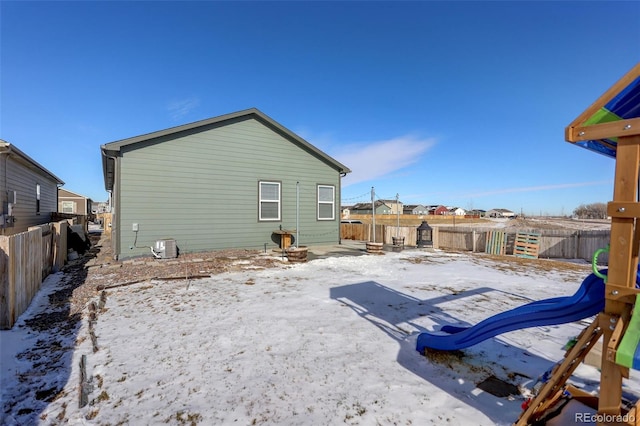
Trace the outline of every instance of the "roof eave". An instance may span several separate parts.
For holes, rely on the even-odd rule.
[[[235,112],[166,129],[133,137],[108,143],[101,146],[102,152],[119,152],[123,147],[177,133],[191,130],[200,127],[207,126],[242,117],[253,115],[269,126],[278,131],[321,158],[333,167],[340,173],[347,174],[351,172],[349,168],[331,157],[288,129],[278,123],[256,108],[251,108],[244,110]],[[103,171],[105,161],[103,156]]]
[[[64,185],[64,181],[63,181],[47,169],[18,148],[14,145],[3,140],[0,146],[3,148],[1,153],[10,155],[14,154],[20,157],[34,168],[38,170],[49,177],[56,182],[57,185]]]

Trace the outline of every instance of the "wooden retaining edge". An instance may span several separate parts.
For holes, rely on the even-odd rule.
[[[98,285],[96,288],[97,291],[109,290],[114,288],[123,287],[131,285],[149,281],[158,280],[168,281],[175,280],[186,280],[206,278],[211,278],[211,274],[206,275],[192,275],[180,276],[158,277],[149,277],[137,280],[120,283],[109,285]]]
[[[90,392],[90,387],[87,379],[86,366],[86,355],[83,354],[79,363],[80,369],[80,381],[79,386],[80,384],[79,401],[79,407],[82,408],[88,404],[88,396]]]
[[[89,333],[92,343],[93,351],[95,354],[99,349],[97,342],[97,337],[95,333],[95,324],[97,321],[97,307],[96,303],[92,301],[89,305],[89,319],[88,323]]]

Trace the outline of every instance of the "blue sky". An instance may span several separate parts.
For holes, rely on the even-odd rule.
[[[0,138],[14,144],[66,182],[65,188],[86,195],[97,201],[106,200],[100,158],[101,144],[240,110],[255,107],[353,170],[343,181],[343,204],[367,202],[374,186],[377,198],[395,198],[397,193],[405,204],[439,204],[479,209],[506,208],[528,214],[569,214],[580,204],[611,201],[615,161],[564,142],[564,128],[640,60],[640,2],[520,2],[150,2],[0,2],[0,7]]]

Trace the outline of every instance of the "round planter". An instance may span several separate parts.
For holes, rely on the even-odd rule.
[[[366,247],[367,253],[372,254],[383,254],[383,243],[366,242]]]
[[[306,247],[299,247],[297,248],[287,248],[286,252],[289,262],[298,263],[307,262],[308,248]]]

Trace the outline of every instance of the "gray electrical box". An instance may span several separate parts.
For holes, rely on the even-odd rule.
[[[175,239],[163,239],[155,241],[154,251],[159,258],[163,259],[176,258],[177,256],[177,247]]]

